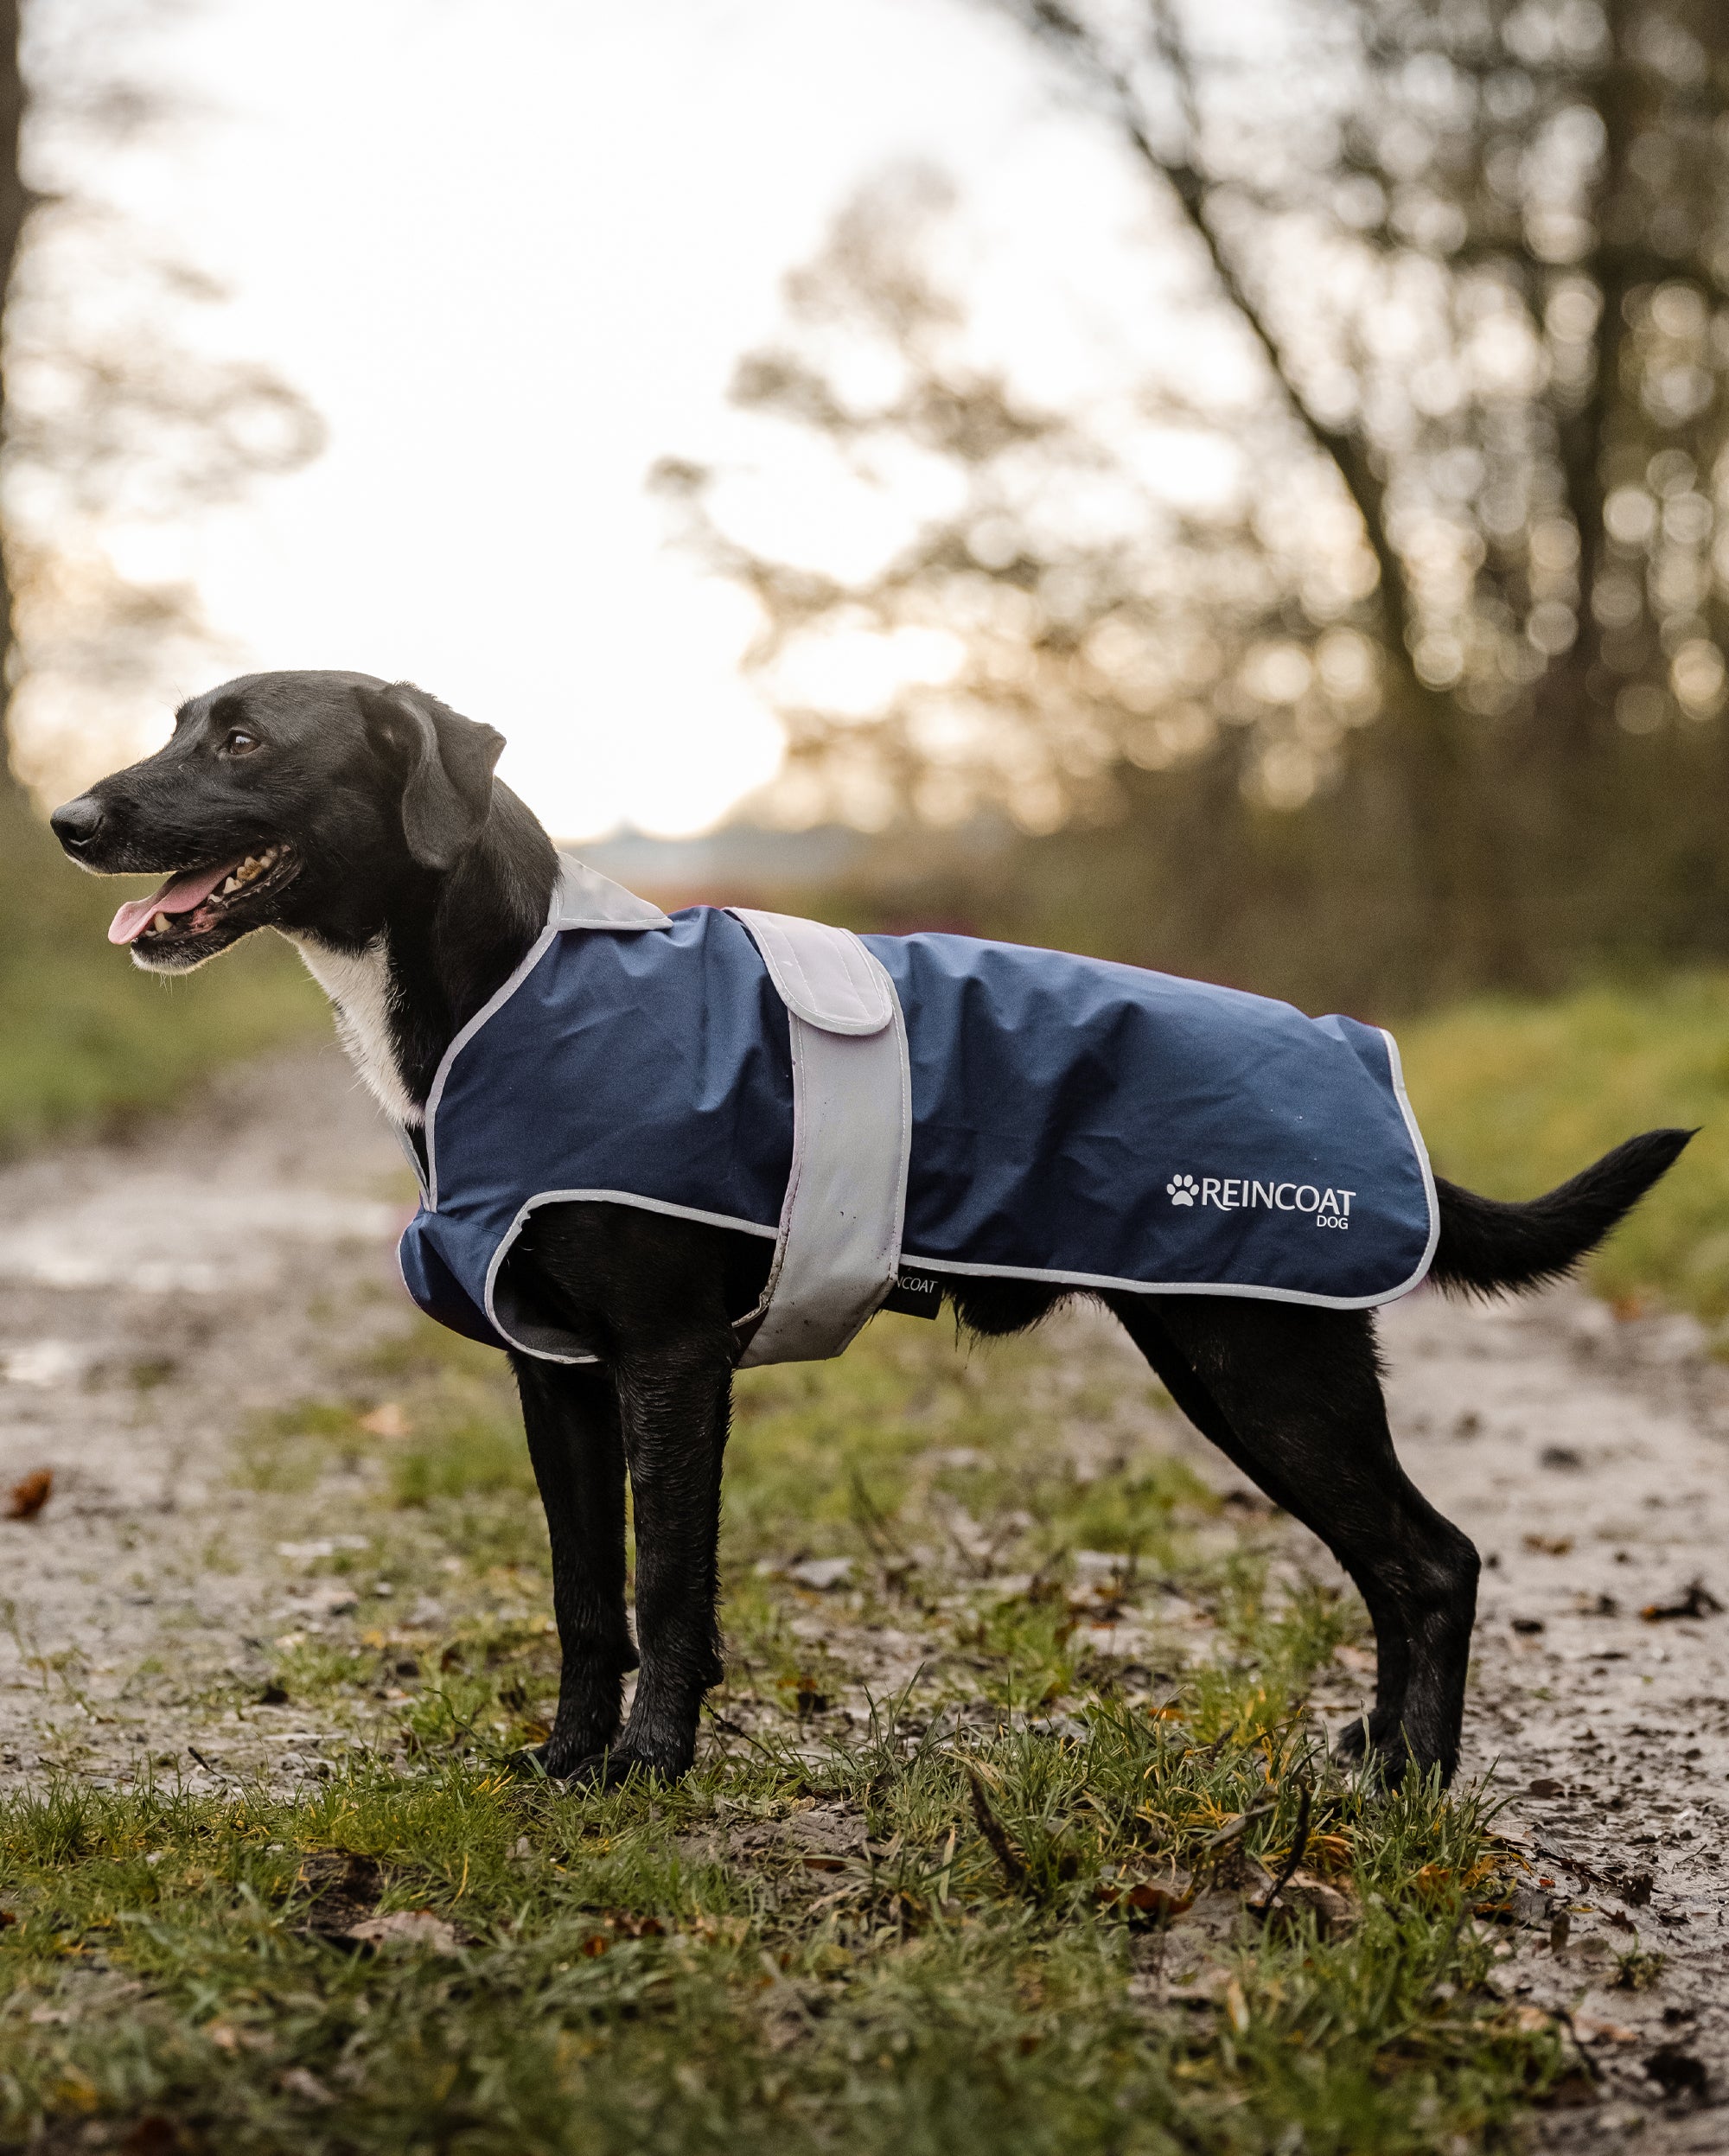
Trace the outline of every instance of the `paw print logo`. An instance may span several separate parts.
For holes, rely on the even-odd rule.
[[[1167,1184],[1167,1192],[1174,1206],[1191,1207],[1196,1202],[1198,1187],[1194,1177],[1185,1172],[1179,1172]]]

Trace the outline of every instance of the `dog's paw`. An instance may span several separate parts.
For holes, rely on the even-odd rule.
[[[571,1779],[590,1759],[605,1756],[605,1739],[592,1732],[574,1738],[565,1738],[556,1732],[543,1744],[520,1749],[511,1755],[508,1764],[511,1772],[520,1778],[562,1783]]]
[[[1451,1781],[1455,1762],[1413,1745],[1409,1733],[1400,1723],[1381,1728],[1376,1717],[1360,1718],[1345,1727],[1333,1746],[1332,1757],[1338,1766],[1355,1772],[1362,1784],[1388,1793],[1398,1790],[1409,1773],[1420,1776],[1439,1764],[1443,1787]]]
[[[636,1778],[661,1782],[677,1781],[688,1769],[687,1765],[668,1765],[642,1757],[616,1746],[595,1753],[577,1764],[565,1778],[569,1789],[601,1791],[619,1789]]]
[[[1191,1207],[1196,1202],[1198,1186],[1194,1177],[1185,1172],[1178,1172],[1167,1183],[1166,1189],[1173,1206]]]

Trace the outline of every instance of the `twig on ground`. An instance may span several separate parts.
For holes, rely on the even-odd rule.
[[[1310,1832],[1312,1802],[1312,1789],[1306,1780],[1300,1788],[1298,1815],[1290,1853],[1261,1904],[1262,1917],[1269,1917],[1274,1905],[1296,1873],[1306,1852]]]
[[[968,1780],[973,1813],[981,1834],[993,1853],[1010,1887],[1018,1890],[1025,1888],[1029,1876],[1027,1866],[991,1807],[981,1776],[970,1762],[961,1762]]]

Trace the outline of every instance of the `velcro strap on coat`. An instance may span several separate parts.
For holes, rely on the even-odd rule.
[[[794,1152],[775,1253],[762,1301],[741,1327],[743,1366],[826,1358],[840,1353],[888,1293],[898,1266],[911,1132],[909,1063],[905,1028],[896,989],[880,963],[851,932],[793,917],[748,909],[732,909],[750,934],[788,1011],[794,1083]]]
[[[894,1017],[895,997],[886,976],[856,935],[845,929],[768,911],[736,908],[727,909],[748,928],[783,1000],[795,1015],[826,1032],[866,1037],[883,1030]]]

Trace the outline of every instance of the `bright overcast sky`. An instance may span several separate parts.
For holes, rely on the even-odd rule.
[[[1020,38],[970,0],[641,0],[619,9],[550,0],[204,0],[169,23],[153,49],[163,73],[207,99],[211,115],[116,159],[114,193],[124,208],[233,289],[219,328],[225,349],[268,360],[314,404],[329,429],[328,450],[301,475],[262,484],[245,507],[161,536],[128,566],[194,576],[212,622],[250,666],[353,667],[416,680],[508,735],[505,774],[558,832],[583,837],[625,823],[670,833],[709,825],[775,769],[778,730],[737,670],[751,622],[747,603],[668,549],[665,512],[643,482],[660,455],[712,456],[728,444],[725,389],[737,354],[775,327],[780,277],[816,247],[833,212],[860,182],[897,158],[934,160],[957,178],[1031,363],[1059,387],[1068,348],[1144,334],[1154,274],[1144,248],[1149,199],[1090,124],[1056,111]],[[1121,299],[1126,261],[1147,285]]]

